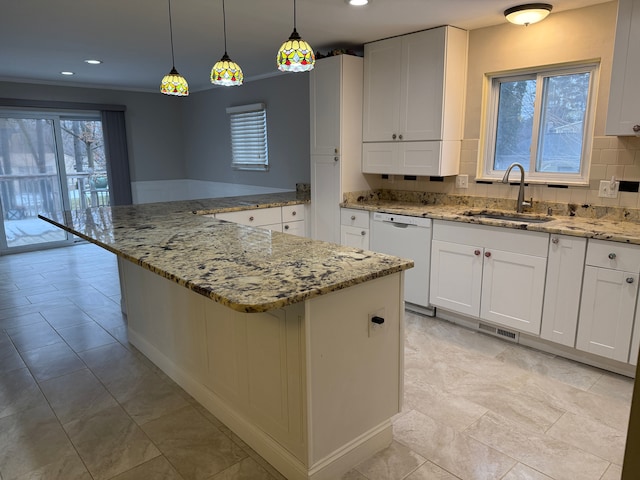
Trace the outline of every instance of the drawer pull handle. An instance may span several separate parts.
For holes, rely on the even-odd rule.
[[[254,217],[252,216],[250,216],[249,219],[249,221],[254,221]]]
[[[403,139],[403,135],[401,134],[397,137],[401,140]]]
[[[364,236],[366,235],[366,231],[362,230],[364,231],[361,231],[361,235]]]
[[[637,133],[640,132],[640,125],[634,125],[632,129],[633,129],[633,131]]]
[[[297,212],[295,211],[293,211],[292,214],[292,216],[296,216]]]
[[[616,259],[616,253],[610,253],[608,256],[609,259],[612,260]]]
[[[484,254],[486,258],[490,258],[491,256],[491,252],[487,251],[488,252],[484,252],[486,253]]]
[[[284,228],[286,230],[287,230],[291,227],[289,225],[285,225]]]
[[[371,318],[371,322],[378,325],[382,325],[383,324],[385,320],[383,317],[378,316],[374,316],[372,317]]]
[[[351,218],[352,221],[356,219],[356,216],[354,215],[352,215]]]
[[[474,251],[474,255],[479,256],[481,253],[481,251],[477,249]]]
[[[632,277],[628,277],[627,279],[626,277],[626,281],[629,285],[630,284],[634,283],[634,278]]]
[[[395,140],[397,136],[395,133],[393,134],[392,135],[392,139]]]
[[[559,238],[555,237],[552,239],[552,243],[554,244],[558,244],[559,242]]]

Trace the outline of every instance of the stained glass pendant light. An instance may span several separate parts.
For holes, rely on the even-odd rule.
[[[211,71],[211,82],[216,85],[229,86],[240,86],[243,82],[243,73],[239,65],[232,61],[229,57],[227,53],[226,24],[225,2],[222,0],[223,14],[223,20],[224,42],[225,49],[223,57],[213,67]]]
[[[161,84],[161,93],[169,95],[180,96],[187,96],[189,93],[187,80],[179,74],[175,67],[174,53],[172,29],[171,8],[171,0],[168,0],[169,8],[170,40],[171,38],[172,67],[171,71],[163,77]]]
[[[283,43],[277,54],[277,63],[279,71],[288,72],[300,72],[313,70],[315,62],[315,55],[313,50],[309,44],[301,38],[296,29],[296,2],[294,1],[294,27],[291,35],[288,40]]]

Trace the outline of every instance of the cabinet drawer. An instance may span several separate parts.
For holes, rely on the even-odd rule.
[[[369,227],[369,212],[367,211],[352,209],[341,209],[341,225],[358,227],[368,229]]]
[[[216,218],[245,225],[255,226],[259,226],[275,224],[282,222],[281,207],[272,207],[270,208],[238,211],[232,212],[225,212],[216,214]]]
[[[590,239],[588,242],[586,260],[586,264],[594,266],[630,272],[640,272],[640,247],[633,245],[628,245],[622,243]]]
[[[305,219],[305,204],[300,204],[298,205],[288,205],[282,207],[282,221],[284,222],[301,221]]]

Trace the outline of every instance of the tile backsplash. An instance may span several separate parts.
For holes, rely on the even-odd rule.
[[[631,208],[640,208],[640,192],[619,192],[618,198],[612,199],[598,197],[599,182],[615,176],[616,180],[633,181],[640,181],[640,137],[620,137],[602,136],[594,138],[588,186],[570,186],[566,188],[556,188],[545,185],[528,185],[524,196],[538,201],[562,203],[587,204],[597,206],[617,206]],[[475,139],[466,139],[462,143],[460,166],[460,174],[469,175],[468,189],[456,188],[455,177],[446,177],[441,181],[432,181],[427,177],[405,180],[403,176],[396,175],[376,182],[377,186],[382,189],[416,191],[496,198],[515,198],[518,186],[506,185],[499,182],[490,184],[475,182],[479,141]]]

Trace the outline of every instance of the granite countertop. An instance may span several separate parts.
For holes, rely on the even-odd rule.
[[[534,203],[534,208],[522,214],[522,222],[508,221],[502,219],[484,218],[482,214],[516,215],[514,200],[448,196],[433,194],[425,198],[417,198],[409,194],[404,198],[389,199],[382,195],[360,195],[347,195],[342,207],[397,214],[509,228],[606,240],[640,245],[640,211],[630,209],[606,207],[592,207],[587,205],[554,204],[538,202]],[[528,219],[545,219],[543,223],[529,223]]]
[[[68,211],[40,218],[73,233],[149,270],[238,311],[245,312],[261,312],[279,308],[413,267],[413,261],[400,258],[223,221],[201,215],[229,211],[308,203],[308,197],[288,193],[160,203],[142,205],[93,208],[82,212]]]

